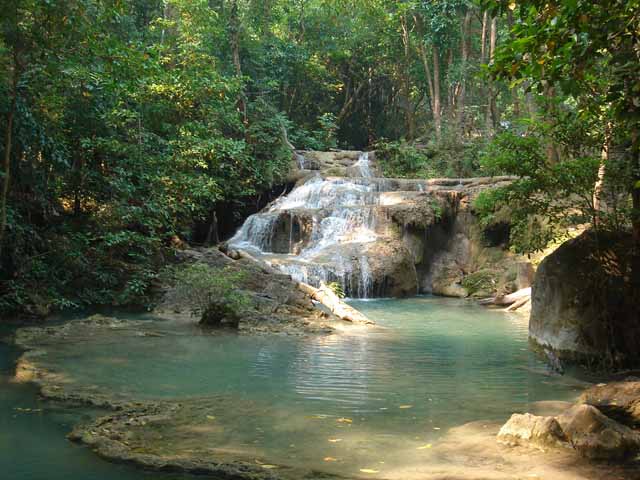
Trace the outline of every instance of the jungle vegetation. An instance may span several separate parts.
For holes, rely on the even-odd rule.
[[[559,232],[547,226],[589,221],[600,228],[632,229],[640,246],[640,0],[460,1],[456,0],[3,0],[0,16],[0,312],[42,314],[55,310],[93,305],[145,305],[160,269],[178,242],[210,243],[222,238],[241,216],[263,204],[275,187],[282,189],[291,165],[290,143],[298,149],[376,148],[387,176],[419,177],[512,174],[521,178],[512,188],[482,198],[476,207],[488,223],[507,204],[521,227],[538,221],[537,235],[513,235],[516,246],[523,251],[538,249]]]

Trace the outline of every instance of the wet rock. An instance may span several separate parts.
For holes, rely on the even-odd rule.
[[[598,364],[610,367],[637,364],[640,360],[640,305],[633,291],[633,272],[631,266],[632,239],[630,234],[600,232],[598,236],[592,231],[587,231],[578,237],[565,243],[543,261],[538,269],[533,287],[529,335],[541,348],[553,350],[562,361]]]
[[[587,458],[597,460],[619,460],[635,455],[640,451],[640,435],[629,428],[607,417],[596,408],[589,405],[576,405],[558,417],[557,420],[572,447],[581,455]]]
[[[216,325],[225,324],[245,333],[284,333],[288,334],[325,333],[334,331],[332,325],[339,321],[336,317],[314,305],[310,296],[301,291],[290,276],[253,258],[244,252],[230,250],[229,254],[234,256],[235,260],[216,248],[208,249],[192,249],[181,252],[180,260],[189,263],[200,262],[216,269],[224,268],[243,273],[237,281],[237,289],[248,297],[250,306],[240,314],[219,302],[213,302],[210,311],[203,317],[204,323]],[[163,298],[155,309],[155,313],[162,316],[190,315],[191,307],[186,300],[175,294],[171,286],[166,286]]]
[[[523,446],[534,446],[542,448],[562,445],[564,438],[564,434],[557,420],[552,417],[547,417],[537,416],[526,413],[524,414],[513,414],[510,419],[500,430],[497,437],[498,442],[510,446],[518,445]]]
[[[606,415],[626,425],[637,428],[640,424],[640,380],[634,380],[632,381],[621,381],[598,385],[591,388],[582,393],[578,402],[596,407]]]

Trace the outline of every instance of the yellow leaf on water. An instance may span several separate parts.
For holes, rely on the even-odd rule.
[[[340,438],[329,438],[328,441],[332,443],[337,443],[342,441],[342,439]]]
[[[326,462],[336,462],[337,460],[336,458],[332,457],[325,457],[323,460]]]
[[[212,421],[216,419],[216,417],[214,416],[208,415],[206,416],[207,420],[208,420]]]
[[[441,430],[441,428],[439,427],[433,427],[433,430]]]
[[[358,470],[363,473],[369,473],[373,474],[375,473],[379,473],[379,471],[377,470],[365,468],[363,469]]]
[[[261,467],[265,469],[275,469],[280,468],[276,465],[266,464],[262,464]]]
[[[336,422],[341,423],[346,423],[350,424],[353,423],[352,419],[346,418],[340,418],[336,420],[338,421]]]
[[[432,444],[427,444],[422,446],[421,446],[416,449],[420,450],[429,449],[432,447]]]
[[[402,405],[398,407],[401,409],[408,409],[413,408],[413,405]]]

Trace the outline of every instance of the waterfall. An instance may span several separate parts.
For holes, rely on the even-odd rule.
[[[358,160],[355,165],[359,170],[361,177],[366,178],[372,178],[373,176],[371,172],[369,160],[369,152],[363,152],[360,156]]]
[[[317,286],[322,282],[337,282],[350,297],[369,298],[375,289],[370,259],[367,254],[367,248],[379,238],[376,228],[381,192],[387,183],[374,179],[368,152],[362,152],[350,169],[359,175],[352,178],[335,177],[323,178],[319,173],[276,201],[265,210],[249,217],[229,243],[231,247],[250,251],[298,281]],[[293,226],[296,221],[296,234]]]

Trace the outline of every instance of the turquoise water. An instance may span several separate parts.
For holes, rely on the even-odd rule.
[[[49,403],[38,400],[36,388],[32,386],[10,383],[17,352],[0,342],[0,478],[8,480],[68,480],[72,479],[85,480],[174,480],[187,478],[183,476],[144,473],[130,467],[108,463],[98,458],[86,448],[73,444],[66,440],[66,436],[77,421],[87,417],[81,411],[56,408]]]
[[[225,432],[215,437],[216,446],[238,449],[251,445],[250,453],[270,461],[309,464],[321,469],[325,458],[338,459],[332,470],[347,474],[373,463],[393,464],[398,446],[411,451],[427,442],[435,442],[448,428],[475,420],[505,421],[513,411],[527,411],[533,402],[544,400],[571,400],[579,391],[579,385],[567,377],[549,376],[545,366],[528,350],[526,321],[519,317],[493,312],[464,301],[427,297],[401,300],[353,301],[354,305],[384,327],[364,333],[312,337],[212,335],[174,322],[156,320],[148,323],[167,334],[163,337],[104,338],[69,346],[49,355],[47,362],[52,362],[76,382],[93,385],[96,389],[136,398],[182,399],[222,394],[237,406],[233,418],[225,419],[224,410],[219,416]],[[69,444],[63,437],[83,412],[56,410],[35,400],[35,389],[6,382],[12,353],[5,347],[0,352],[0,363],[4,368],[0,393],[0,464],[11,479],[66,478],[101,479],[160,478],[97,460],[86,449]],[[13,410],[17,407],[43,410],[29,413]]]

